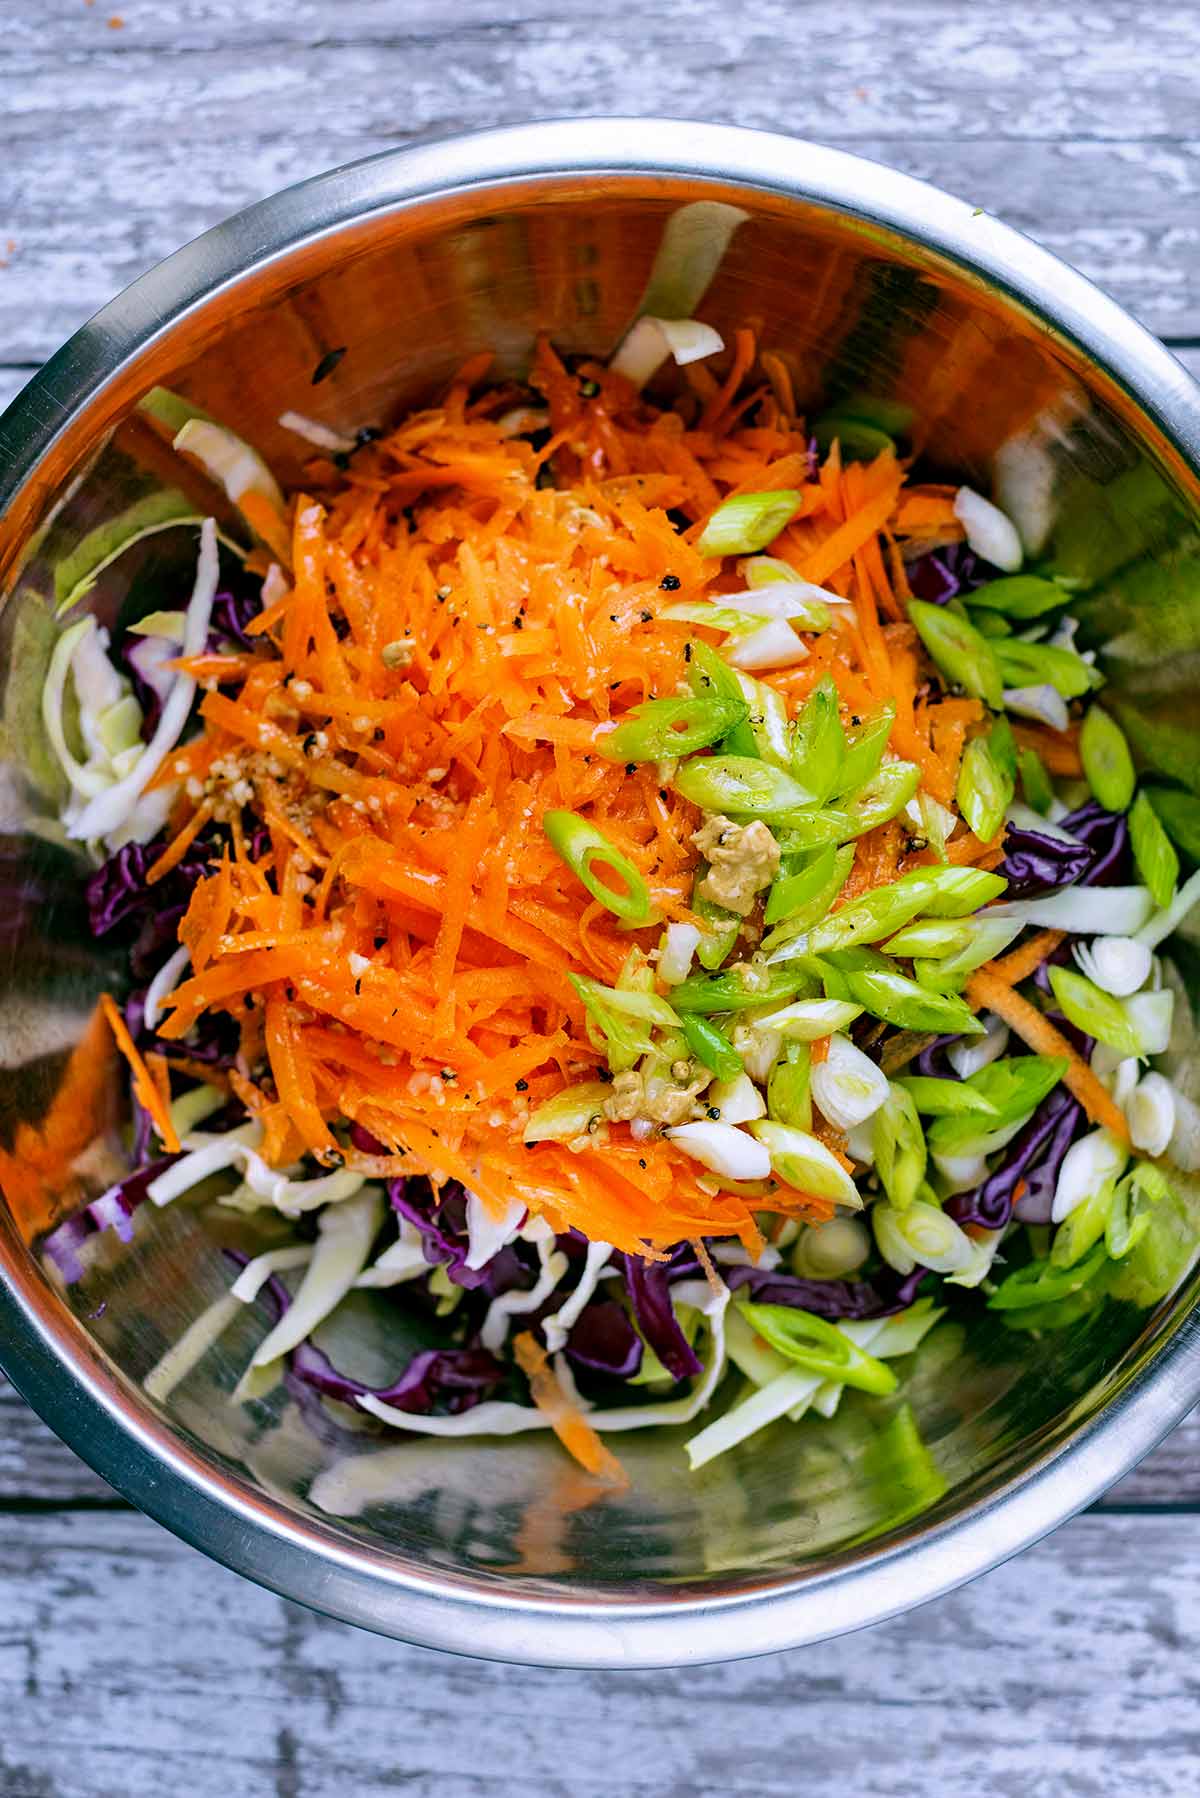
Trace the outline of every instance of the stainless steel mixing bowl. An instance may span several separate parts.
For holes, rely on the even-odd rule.
[[[299,477],[298,445],[275,422],[288,407],[352,429],[423,399],[471,352],[493,345],[504,368],[519,369],[540,326],[566,348],[608,352],[633,314],[668,216],[700,198],[744,211],[702,311],[722,328],[748,320],[790,360],[803,401],[863,392],[910,407],[927,462],[987,486],[1000,445],[1022,442],[1017,472],[1052,509],[1055,564],[1090,584],[1080,607],[1119,648],[1112,674],[1141,753],[1183,781],[1197,779],[1196,538],[1200,395],[1166,351],[1079,275],[973,207],[857,158],[782,137],[678,123],[591,120],[507,130],[379,158],[288,190],[210,232],[130,287],[52,359],[0,422],[2,645],[3,920],[0,924],[0,1143],[15,1150],[0,1222],[0,1362],[33,1407],[114,1486],[185,1539],[272,1589],[376,1631],[473,1654],[566,1665],[639,1666],[747,1655],[826,1637],[919,1603],[1006,1557],[1095,1497],[1179,1420],[1200,1394],[1200,1334],[1192,1310],[1194,1280],[1149,1313],[1112,1305],[1057,1336],[1013,1335],[976,1304],[963,1304],[927,1339],[905,1387],[923,1446],[896,1454],[896,1415],[848,1404],[832,1424],[780,1425],[692,1478],[675,1436],[622,1440],[632,1490],[591,1503],[552,1442],[357,1438],[281,1393],[248,1409],[229,1402],[253,1329],[234,1330],[161,1408],[143,1396],[140,1378],[225,1283],[230,1221],[184,1205],[143,1220],[130,1249],[104,1239],[86,1281],[68,1291],[49,1278],[35,1250],[39,1231],[97,1184],[99,1163],[85,1151],[65,1186],[38,1162],[38,1130],[93,1001],[114,970],[80,926],[81,867],[56,836],[36,699],[50,641],[55,567],[81,537],[160,477],[130,409],[154,382],[178,388],[252,439],[284,477]],[[192,547],[180,532],[121,558],[87,602],[111,619],[133,581],[181,582]],[[379,1353],[379,1318],[364,1310],[356,1326]],[[334,372],[312,384],[322,357],[345,347]]]

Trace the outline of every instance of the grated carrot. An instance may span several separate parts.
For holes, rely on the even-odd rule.
[[[1016,987],[1032,975],[1066,938],[1067,932],[1055,929],[1048,929],[1037,933],[1021,946],[1004,957],[984,965],[979,971]]]
[[[600,1479],[609,1487],[619,1490],[630,1486],[628,1476],[617,1457],[608,1449],[586,1417],[570,1400],[550,1365],[546,1351],[527,1330],[514,1337],[513,1348],[515,1359],[528,1380],[534,1404],[546,1417],[562,1445],[585,1470]]]
[[[181,1145],[162,1095],[141,1055],[134,1044],[123,1017],[112,996],[106,993],[101,996],[100,1004],[117,1048],[127,1061],[131,1071],[134,1095],[151,1118],[167,1153],[178,1153]]]

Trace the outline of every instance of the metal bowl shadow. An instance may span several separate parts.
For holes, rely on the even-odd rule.
[[[789,361],[802,405],[865,393],[905,408],[926,464],[988,485],[1001,445],[1032,444],[1055,565],[1081,580],[1081,610],[1123,649],[1112,669],[1118,703],[1143,757],[1186,783],[1196,780],[1200,395],[1170,354],[1087,281],[997,221],[920,183],[850,156],[783,137],[683,123],[591,120],[505,130],[382,157],[305,182],[211,231],[134,284],[56,355],[1,419],[0,829],[7,918],[0,928],[0,1143],[8,1204],[0,1209],[0,1363],[35,1410],[115,1487],[186,1540],[273,1590],[375,1631],[446,1649],[524,1662],[643,1667],[757,1654],[849,1630],[921,1602],[1009,1556],[1094,1498],[1169,1430],[1200,1396],[1200,1329],[1193,1315],[1194,1278],[1150,1311],[1111,1305],[1057,1336],[1022,1337],[966,1302],[928,1338],[904,1385],[909,1412],[847,1405],[832,1424],[780,1425],[692,1478],[674,1435],[624,1439],[631,1491],[591,1502],[551,1443],[390,1441],[351,1433],[281,1391],[251,1408],[229,1401],[252,1337],[234,1330],[161,1408],[139,1386],[148,1367],[227,1282],[221,1252],[234,1227],[203,1208],[176,1207],[143,1222],[129,1248],[103,1240],[82,1284],[65,1291],[35,1253],[39,1234],[100,1178],[86,1142],[107,1120],[82,1117],[70,1177],[47,1173],[38,1127],[61,1089],[67,1057],[114,965],[88,940],[80,918],[81,866],[52,828],[54,794],[36,700],[52,634],[55,569],[84,534],[163,478],[132,408],[152,383],[175,387],[253,440],[286,480],[301,476],[296,442],[275,421],[289,407],[343,428],[380,420],[424,399],[469,353],[491,346],[502,369],[519,369],[540,327],[568,349],[610,350],[633,315],[668,217],[698,199],[739,207],[745,215],[716,271],[702,314],[727,329],[747,320]],[[111,620],[136,581],[172,581],[189,549],[162,539],[108,569],[87,602]],[[363,1310],[359,1345],[387,1358],[379,1317]]]

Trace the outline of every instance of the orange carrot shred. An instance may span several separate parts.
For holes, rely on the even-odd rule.
[[[106,993],[101,996],[100,1003],[117,1048],[127,1061],[131,1070],[134,1095],[151,1118],[167,1153],[178,1153],[181,1145],[162,1095],[143,1059],[133,1042],[120,1010],[111,996]]]
[[[1128,1125],[1123,1113],[1088,1064],[1082,1060],[1069,1042],[1046,1017],[1004,980],[981,969],[967,982],[966,997],[975,1010],[993,1010],[1037,1054],[1066,1060],[1065,1084],[1082,1106],[1092,1122],[1105,1127],[1124,1143],[1129,1143]]]
[[[584,1469],[614,1489],[626,1489],[629,1484],[628,1476],[617,1457],[608,1449],[586,1417],[570,1400],[550,1365],[546,1351],[528,1331],[514,1337],[513,1348],[515,1359],[528,1380],[534,1404],[542,1411],[562,1445]]]

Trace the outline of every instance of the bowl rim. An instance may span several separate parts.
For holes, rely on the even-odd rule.
[[[46,1289],[6,1215],[0,1226],[0,1368],[50,1427],[120,1493],[184,1540],[272,1591],[346,1621],[424,1646],[508,1661],[589,1668],[652,1667],[734,1659],[814,1642],[882,1620],[942,1594],[1034,1542],[1098,1496],[1167,1434],[1200,1398],[1200,1314],[1190,1307],[1196,1275],[1157,1342],[1076,1431],[958,1513],[930,1528],[914,1528],[849,1565],[697,1591],[696,1584],[656,1599],[516,1593],[461,1575],[401,1570],[394,1557],[288,1513],[196,1453],[107,1365],[75,1319],[52,1318]],[[590,118],[505,127],[378,155],[310,178],[252,206],[197,238],[135,281],[68,340],[0,417],[0,518],[81,410],[182,319],[255,270],[372,216],[459,194],[583,177],[669,178],[795,200],[845,214],[909,240],[1004,293],[1101,366],[1193,470],[1200,470],[1200,389],[1165,347],[1083,276],[1008,225],[928,184],[849,153],[779,134],[673,120]]]

